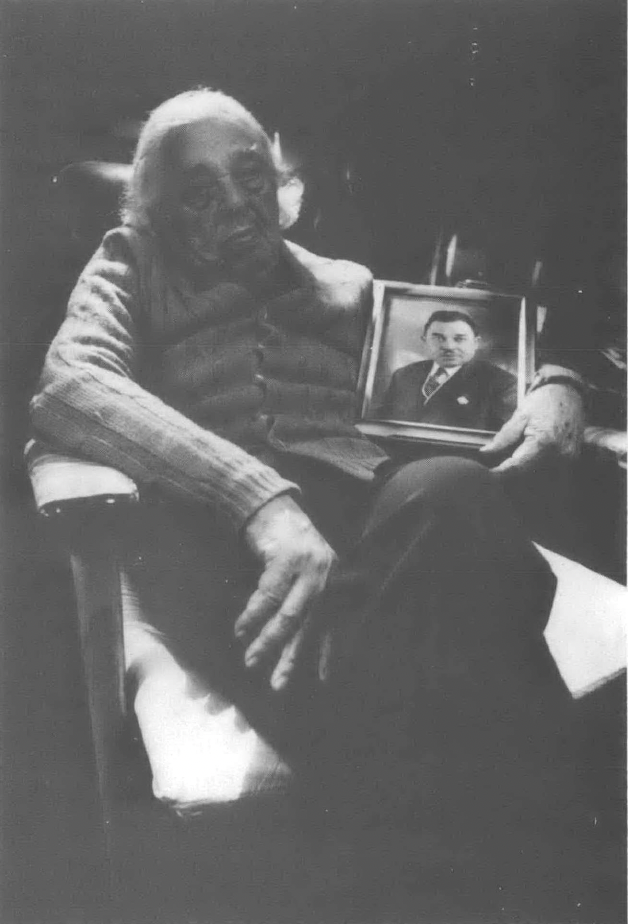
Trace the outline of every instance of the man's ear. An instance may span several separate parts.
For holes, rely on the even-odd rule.
[[[280,229],[285,230],[297,222],[300,213],[303,201],[305,187],[302,179],[295,173],[291,171],[284,160],[279,132],[275,132],[271,144],[271,153],[277,174],[278,180],[277,197],[278,201]]]
[[[279,207],[279,218],[281,230],[285,230],[291,227],[298,219],[301,209],[304,193],[304,186],[303,182],[299,177],[295,175],[284,181],[280,179],[277,192]]]

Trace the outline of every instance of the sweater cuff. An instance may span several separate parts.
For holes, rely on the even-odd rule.
[[[273,495],[269,497],[254,510],[243,520],[237,521],[236,525],[239,532],[243,532],[253,518],[264,506],[277,498],[287,494],[292,496],[296,501],[302,492],[300,488],[295,484],[288,483],[289,487],[285,490]]]
[[[295,496],[302,494],[298,485],[283,478],[272,468],[265,466],[260,466],[256,459],[256,465],[241,470],[233,479],[230,486],[229,503],[226,512],[228,517],[238,531],[242,530],[259,509],[276,497],[289,493]]]
[[[586,382],[580,374],[571,369],[557,365],[551,364],[544,364],[537,372],[532,381],[529,392],[534,391],[543,386],[549,384],[564,384],[573,387],[585,399],[588,394],[588,388]]]

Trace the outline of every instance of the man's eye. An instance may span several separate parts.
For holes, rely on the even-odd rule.
[[[214,192],[211,186],[202,185],[191,186],[184,190],[181,197],[181,200],[184,206],[197,210],[201,210],[206,208],[214,201]]]
[[[266,177],[264,174],[257,172],[248,172],[243,174],[240,179],[242,184],[247,191],[255,193],[261,193],[266,187]]]

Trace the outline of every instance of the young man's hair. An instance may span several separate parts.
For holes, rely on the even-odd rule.
[[[436,322],[450,323],[460,321],[466,323],[471,329],[474,335],[478,337],[478,329],[476,324],[472,318],[463,311],[443,309],[433,312],[428,319],[424,327],[423,334],[426,335],[430,326]]]
[[[261,125],[243,105],[233,98],[219,91],[201,87],[180,94],[164,102],[151,112],[140,133],[132,165],[132,173],[124,199],[121,212],[122,222],[138,227],[149,227],[163,190],[165,169],[164,156],[165,141],[173,130],[219,115],[246,121],[257,131],[271,159],[276,162],[271,142]],[[278,179],[281,178],[281,165],[275,163],[278,173]]]

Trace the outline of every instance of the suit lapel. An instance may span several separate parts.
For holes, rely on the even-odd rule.
[[[459,368],[455,375],[447,379],[434,395],[443,394],[451,398],[455,395],[459,396],[469,389],[473,380],[474,362],[473,360]]]

